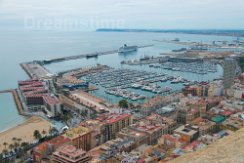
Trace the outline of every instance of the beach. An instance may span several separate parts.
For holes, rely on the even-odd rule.
[[[12,138],[14,137],[18,139],[20,138],[22,141],[20,142],[32,142],[36,139],[33,137],[33,133],[35,130],[39,130],[41,134],[43,131],[44,130],[48,134],[51,124],[46,120],[42,118],[35,116],[33,116],[29,118],[26,121],[19,125],[3,132],[1,133],[0,134],[0,151],[1,151],[5,148],[3,144],[5,142],[7,142],[8,143],[7,148],[8,150],[8,145],[11,144],[13,144],[13,142]]]

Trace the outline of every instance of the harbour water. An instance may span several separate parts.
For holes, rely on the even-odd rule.
[[[51,72],[56,73],[61,71],[88,65],[93,65],[97,63],[106,64],[113,67],[118,68],[122,67],[119,63],[123,60],[138,59],[143,56],[147,55],[150,56],[154,55],[155,56],[160,54],[158,53],[168,52],[174,49],[182,48],[183,46],[160,42],[156,42],[152,40],[172,40],[179,37],[183,41],[195,41],[210,42],[218,40],[230,40],[237,39],[232,37],[199,35],[179,34],[149,33],[121,33],[111,32],[107,33],[101,32],[65,32],[43,31],[19,30],[1,30],[0,33],[0,72],[1,76],[0,87],[1,90],[15,88],[17,87],[17,81],[27,79],[27,76],[21,68],[18,63],[35,60],[49,59],[64,56],[74,55],[100,51],[104,51],[117,49],[125,43],[129,45],[143,45],[154,44],[154,47],[139,49],[137,53],[132,53],[129,55],[121,55],[115,54],[103,56],[97,58],[75,60],[48,65],[47,67]],[[1,104],[0,108],[1,112],[0,117],[1,122],[0,125],[0,131],[10,127],[8,124],[19,124],[13,120],[21,118],[16,112],[11,96],[0,95]],[[205,76],[198,76],[198,74],[194,74],[188,75],[183,72],[167,72],[171,75],[180,75],[184,77],[187,76],[196,80],[205,79]],[[122,66],[131,68],[155,71],[147,66],[146,66]],[[206,76],[207,80],[215,77],[215,73],[212,77]],[[10,118],[6,119],[9,115],[13,121],[9,122]],[[219,70],[217,74],[221,75],[221,70]]]

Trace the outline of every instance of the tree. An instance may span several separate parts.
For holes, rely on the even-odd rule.
[[[28,147],[29,145],[29,143],[25,142],[22,142],[20,146],[21,146],[21,149],[22,147],[25,151]]]
[[[42,137],[39,131],[40,130],[35,130],[33,134],[33,137],[37,140],[41,139]]]
[[[118,105],[119,105],[120,108],[128,108],[129,106],[127,100],[123,99],[124,100],[120,100]]]
[[[29,143],[27,142],[22,142],[21,144],[21,148],[22,146],[23,148],[29,145]]]
[[[130,109],[134,109],[135,107],[133,103],[129,103],[129,105]]]
[[[18,144],[21,144],[22,139],[21,138],[17,138],[19,139],[15,139],[17,140]]]
[[[3,144],[5,147],[6,150],[6,146],[9,144],[6,142],[5,142]]]
[[[49,135],[54,135],[58,133],[58,131],[55,127],[51,127],[53,128],[50,128],[49,133]]]
[[[12,140],[13,141],[15,142],[17,139],[16,137],[13,137]]]
[[[8,151],[7,149],[3,149],[2,152],[3,153],[5,154],[9,152]]]
[[[45,137],[46,134],[46,131],[44,130],[43,129],[42,133]]]
[[[17,141],[20,142],[23,140],[20,138],[18,138]]]
[[[18,149],[18,148],[20,144],[18,142],[14,142],[14,146],[15,150]]]
[[[14,145],[12,144],[11,145],[10,143],[9,148],[11,152],[14,148]]]
[[[62,114],[64,115],[60,115],[62,116],[60,117],[62,121],[64,121],[66,124],[67,122],[70,118],[67,114]]]
[[[88,111],[86,110],[82,110],[81,112],[80,110],[80,115],[86,117],[88,115]]]

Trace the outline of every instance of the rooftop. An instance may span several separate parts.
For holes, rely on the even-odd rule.
[[[95,162],[99,160],[106,160],[116,155],[121,149],[125,150],[126,148],[130,148],[134,143],[134,141],[132,140],[118,138],[107,142],[106,143],[99,146],[91,150],[90,152],[93,157],[93,162]]]
[[[119,132],[119,134],[129,138],[131,138],[135,140],[143,138],[146,136],[145,133],[134,130],[130,128],[124,128],[123,130]]]
[[[220,115],[221,115],[225,117],[230,116],[232,113],[233,115],[233,112],[229,110],[222,110],[224,111],[220,111]]]
[[[212,121],[218,123],[220,123],[224,121],[225,119],[226,118],[220,115],[218,115],[216,116],[211,118]]]
[[[152,115],[148,116],[145,118],[146,120],[158,122],[162,124],[170,124],[174,123],[174,120],[170,118],[156,114],[150,114]]]
[[[97,115],[99,116],[95,119],[101,122],[107,123],[109,124],[117,122],[127,117],[130,117],[130,114],[125,114],[109,113],[105,113],[103,114]]]
[[[66,157],[71,158],[76,158],[80,156],[82,156],[86,154],[86,152],[81,149],[78,149],[72,145],[65,145],[61,147],[57,149],[58,150],[54,153],[57,155],[59,155],[59,154]]]
[[[207,120],[209,119],[204,119],[200,117],[198,118],[196,118],[193,122],[194,124],[198,126],[200,130],[202,130],[206,129],[215,125],[217,123]]]
[[[44,142],[40,144],[34,148],[34,151],[42,153],[43,152],[47,150],[47,146],[49,145],[60,146],[70,141],[70,140],[62,136],[57,136],[59,137],[56,137],[48,141]]]
[[[175,133],[178,133],[190,136],[195,134],[199,131],[195,130],[192,129],[192,128],[185,126],[187,125],[183,125],[173,131],[177,132]]]
[[[131,125],[130,127],[137,130],[144,132],[150,133],[150,134],[161,129],[162,129],[162,124],[158,123],[154,124],[147,120],[144,119],[136,123]]]
[[[52,96],[48,96],[50,95],[47,96],[43,96],[43,98],[45,102],[46,103],[51,106],[57,104],[59,104],[60,103],[58,99],[56,98],[58,97]]]
[[[63,135],[65,137],[70,139],[74,139],[79,136],[85,135],[85,134],[89,133],[89,129],[85,127],[81,126],[77,126],[79,127],[72,128],[66,131]]]

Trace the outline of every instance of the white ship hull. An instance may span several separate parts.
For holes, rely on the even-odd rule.
[[[119,48],[118,53],[126,53],[130,52],[137,51],[137,46],[130,46],[124,45],[124,46]]]

